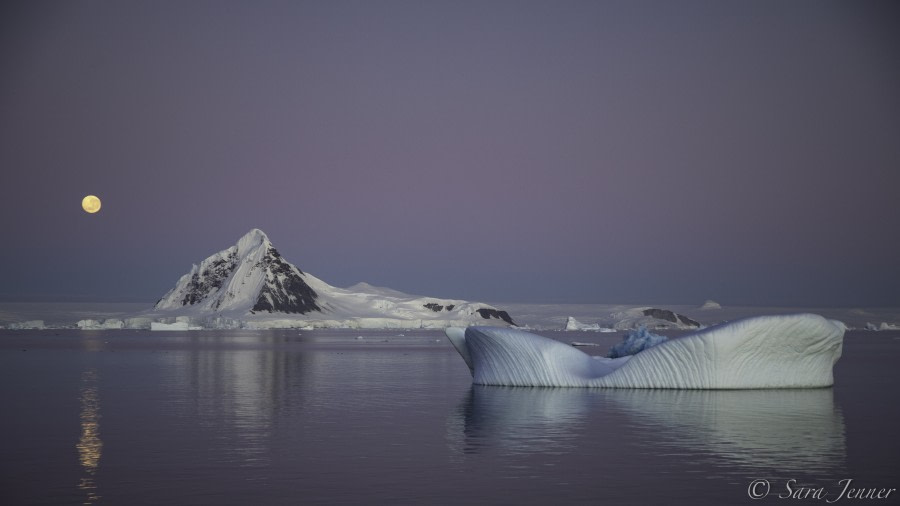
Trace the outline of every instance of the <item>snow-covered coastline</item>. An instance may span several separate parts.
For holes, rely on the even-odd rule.
[[[484,303],[407,294],[397,290],[360,283],[347,288],[335,287],[290,263],[275,248],[265,233],[253,228],[233,245],[206,258],[178,279],[174,287],[161,297],[153,308],[123,319],[123,328],[148,328],[152,330],[315,328],[388,329],[434,328],[474,325],[515,325],[514,321],[506,311]],[[80,328],[102,329],[119,322],[81,321]]]
[[[278,328],[319,329],[336,328],[375,329],[437,329],[452,326],[469,326],[462,322],[455,323],[451,320],[361,320],[348,319],[317,322],[309,319],[299,319],[290,314],[256,314],[247,319],[158,316],[153,316],[151,309],[152,303],[41,303],[0,302],[0,329],[80,329],[87,330],[136,329],[149,330],[152,322],[171,323],[181,320],[204,329],[255,329]],[[850,329],[867,330],[867,322],[878,322],[872,331],[891,331],[900,321],[900,308],[838,308],[730,306],[726,309],[714,311],[696,311],[697,305],[677,305],[655,304],[681,314],[686,314],[706,327],[751,316],[803,313],[813,313],[844,322]],[[584,330],[601,329],[600,322],[613,313],[647,306],[643,305],[498,303],[493,305],[504,308],[520,328],[546,332],[564,332],[571,316]],[[669,329],[681,334],[684,330]]]
[[[86,330],[114,330],[129,329],[181,331],[211,329],[437,329],[483,325],[552,331],[559,330],[609,332],[633,330],[641,328],[678,331],[693,330],[745,317],[810,312],[842,321],[851,329],[900,330],[900,308],[811,308],[724,306],[709,299],[699,305],[659,305],[486,303],[415,295],[362,282],[346,288],[335,287],[290,263],[275,248],[264,232],[253,228],[234,244],[193,265],[156,304],[52,303],[0,303],[0,328],[15,330],[70,328]]]
[[[650,307],[661,308],[689,317],[705,327],[754,316],[806,313],[818,314],[830,319],[838,320],[846,324],[849,330],[891,330],[892,325],[900,328],[900,307],[830,307],[808,306],[756,306],[722,305],[720,309],[699,310],[698,304],[671,304],[663,302],[647,304],[550,304],[495,302],[511,314],[520,328],[542,331],[564,331],[569,321],[574,318],[579,330],[592,330],[597,328],[612,327],[627,331],[622,325],[615,327],[617,319],[611,315],[620,314],[625,317],[639,309]],[[675,327],[667,330],[680,330]]]

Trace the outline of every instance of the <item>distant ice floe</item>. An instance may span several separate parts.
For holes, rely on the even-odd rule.
[[[445,333],[469,367],[476,384],[507,386],[709,389],[800,388],[829,386],[833,384],[833,366],[841,355],[845,324],[812,314],[753,317],[719,325],[685,336],[666,341],[632,355],[618,358],[592,357],[569,345],[516,329],[486,327],[450,328]]]
[[[900,330],[900,325],[888,323],[889,322],[883,322],[879,325],[871,323],[866,323],[865,330],[875,331]]]
[[[8,328],[14,330],[39,330],[45,328],[44,320],[28,320],[30,321],[19,322],[15,322],[8,325]]]

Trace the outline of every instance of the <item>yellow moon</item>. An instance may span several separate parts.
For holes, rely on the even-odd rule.
[[[86,212],[91,214],[95,213],[99,211],[101,207],[101,202],[99,198],[93,195],[89,195],[84,197],[82,201],[82,207]]]

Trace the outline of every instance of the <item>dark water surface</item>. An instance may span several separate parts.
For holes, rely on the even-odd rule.
[[[851,487],[900,488],[900,367],[900,332],[849,332],[835,373],[837,386],[828,389],[765,391],[670,391],[472,387],[467,368],[440,332],[248,331],[153,333],[145,331],[2,331],[0,335],[0,438],[0,504],[706,504],[815,503],[900,504],[897,491],[883,499],[853,500],[840,497],[843,479],[854,479]],[[599,353],[620,338],[615,335],[549,332],[550,338],[603,344],[585,351]],[[779,499],[792,478],[795,492],[801,485],[829,494],[825,499]],[[769,497],[752,501],[747,490],[756,479],[768,479]]]

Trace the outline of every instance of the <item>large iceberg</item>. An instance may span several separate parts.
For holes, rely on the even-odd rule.
[[[832,367],[841,356],[843,337],[846,327],[843,323],[812,314],[753,317],[718,325],[681,337],[669,340],[633,355],[617,358],[593,357],[563,343],[516,329],[487,327],[451,328],[446,331],[448,337],[469,367],[476,384],[506,386],[706,389],[803,388],[832,386],[833,380]]]

